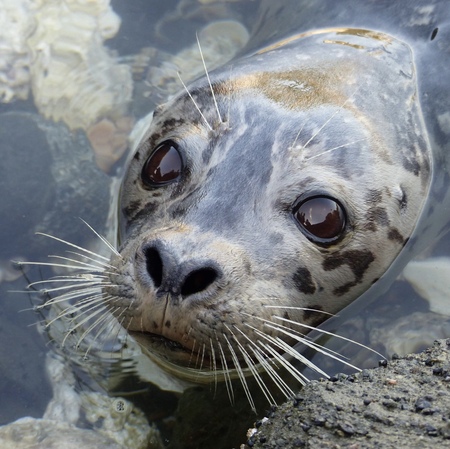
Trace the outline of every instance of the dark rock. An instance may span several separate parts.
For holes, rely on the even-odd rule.
[[[335,448],[339,447],[349,449],[404,448],[425,449],[450,448],[450,391],[444,372],[449,372],[450,364],[450,355],[447,340],[442,340],[423,353],[397,359],[372,370],[348,377],[341,375],[324,382],[312,382],[303,388],[301,396],[301,407],[294,407],[292,401],[283,405],[273,414],[270,427],[264,427],[264,443],[259,438],[253,448],[275,449],[281,447],[304,447],[310,449]],[[290,430],[283,426],[283,420],[290,411]],[[282,436],[284,446],[279,446],[278,441]],[[372,381],[367,382],[368,375]]]

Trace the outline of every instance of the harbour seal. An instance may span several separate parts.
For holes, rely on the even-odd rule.
[[[430,52],[442,69],[448,66],[448,48],[438,44],[448,36],[449,13],[444,2],[404,2],[393,5],[360,4],[344,18],[341,3],[290,2],[290,9],[306,7],[305,21],[268,46],[260,28],[241,57],[197,80],[163,106],[156,109],[128,167],[121,190],[119,218],[120,250],[111,260],[109,283],[104,290],[108,307],[155,361],[182,378],[200,381],[239,376],[245,390],[247,373],[259,378],[259,366],[274,380],[278,376],[272,361],[284,367],[301,382],[305,378],[283,355],[309,363],[291,347],[296,341],[312,346],[303,335],[373,286],[390,282],[384,272],[398,273],[406,253],[410,258],[416,244],[412,234],[428,227],[426,199],[432,195],[439,176],[432,177],[433,162],[448,145],[432,128],[437,121],[436,94],[443,81],[436,67],[426,72]],[[448,113],[448,100],[442,98],[438,113]],[[425,25],[419,12],[426,7],[431,16]],[[320,15],[319,28],[311,25]],[[274,6],[273,21],[280,13]]]
[[[201,383],[238,377],[251,403],[246,376],[253,375],[270,403],[274,400],[260,373],[264,370],[286,396],[294,394],[277,372],[277,365],[285,368],[299,383],[307,380],[292,361],[296,360],[325,375],[293,346],[297,343],[321,350],[304,335],[362,295],[375,295],[388,285],[411,257],[448,228],[446,213],[448,178],[447,163],[449,99],[439,93],[448,90],[449,40],[450,15],[444,1],[400,1],[390,5],[373,2],[312,2],[288,1],[281,7],[270,2],[262,4],[263,23],[271,23],[270,32],[257,24],[246,48],[233,61],[189,84],[183,91],[154,111],[129,163],[119,198],[119,246],[98,284],[103,287],[103,300],[111,312],[158,365],[184,379]]]

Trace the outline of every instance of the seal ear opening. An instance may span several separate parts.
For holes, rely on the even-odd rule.
[[[433,41],[436,37],[438,33],[439,29],[437,28],[435,28],[432,32],[430,39],[430,41]]]

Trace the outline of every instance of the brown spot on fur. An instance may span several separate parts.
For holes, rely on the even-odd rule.
[[[303,267],[299,267],[294,274],[292,278],[296,286],[299,291],[305,294],[312,294],[316,292],[316,287],[312,279],[311,273],[307,268]]]
[[[370,204],[375,206],[375,205],[379,204],[382,200],[382,192],[379,190],[374,189],[370,189],[365,198],[365,201]]]
[[[387,226],[389,225],[389,218],[386,209],[382,207],[371,207],[368,211],[366,215],[367,223],[366,221],[365,227],[370,227],[375,226],[376,230],[376,225]]]
[[[165,323],[165,327],[170,328],[171,326],[171,321],[169,320],[168,319]]]
[[[130,203],[127,207],[123,209],[124,214],[127,216],[133,216],[135,212],[139,210],[141,206],[141,202],[138,200]]]
[[[388,233],[388,239],[394,241],[399,242],[397,243],[403,244],[404,242],[403,236],[400,233],[396,228],[390,228],[389,232]]]
[[[375,232],[377,231],[377,227],[375,223],[373,222],[368,222],[364,224],[363,228],[368,231]]]
[[[354,274],[355,280],[336,288],[333,292],[336,296],[341,296],[349,291],[354,286],[361,282],[364,275],[370,264],[376,259],[371,251],[367,250],[357,251],[359,250],[351,250],[340,253],[336,253],[324,260],[323,265],[324,270],[328,271],[336,269],[347,264]]]
[[[407,207],[408,201],[407,195],[404,189],[402,187],[401,189],[402,193],[402,197],[400,201],[400,207],[401,209],[405,209]]]

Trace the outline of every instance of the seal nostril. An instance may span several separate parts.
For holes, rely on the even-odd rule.
[[[204,290],[209,286],[217,279],[218,275],[216,271],[212,268],[204,268],[195,270],[188,274],[183,283],[181,289],[181,296],[188,296],[193,294],[198,293]]]
[[[153,247],[145,249],[146,267],[147,271],[151,278],[156,288],[160,288],[162,281],[163,269],[163,265],[161,257],[157,249]]]

